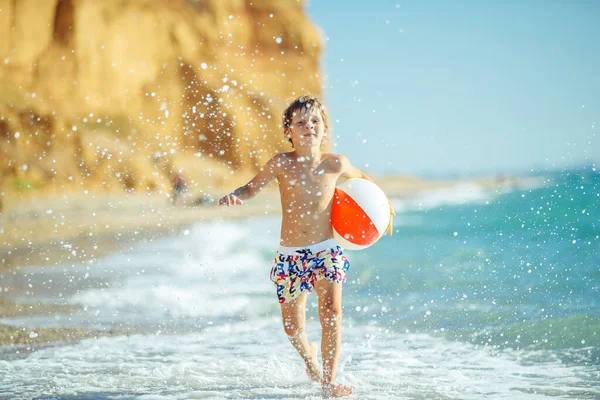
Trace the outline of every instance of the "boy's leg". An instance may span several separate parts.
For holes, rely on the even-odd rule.
[[[322,338],[321,347],[323,367],[323,391],[326,396],[340,397],[352,395],[352,388],[345,385],[334,385],[341,344],[341,337],[342,309],[341,305],[342,291],[342,285],[327,279],[321,279],[314,284],[315,289],[318,296],[319,310],[319,316],[322,328]]]
[[[295,299],[292,302],[280,304],[281,308],[282,318],[284,330],[293,346],[294,346],[306,364],[306,370],[310,379],[316,382],[321,382],[321,371],[318,364],[318,348],[315,342],[309,343],[307,337],[305,328],[307,292],[303,292]]]

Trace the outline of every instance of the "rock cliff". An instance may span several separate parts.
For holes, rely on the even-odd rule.
[[[112,1],[78,0],[0,0],[0,201],[5,207],[26,195],[75,191],[106,191],[125,190],[170,193],[169,175],[181,169],[195,191],[209,191],[217,186],[238,184],[276,152],[287,148],[280,124],[281,112],[291,97],[308,92],[320,95],[319,60],[322,48],[321,35],[305,14],[301,0],[116,0]]]

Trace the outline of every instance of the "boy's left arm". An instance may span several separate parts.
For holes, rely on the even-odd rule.
[[[340,155],[339,159],[341,166],[341,170],[342,172],[340,176],[345,179],[360,178],[368,180],[374,183],[374,180],[362,171],[352,165],[347,157]],[[393,233],[393,217],[395,216],[395,212],[391,203],[388,198],[390,209],[390,221],[388,225],[384,234],[386,233],[391,237]]]

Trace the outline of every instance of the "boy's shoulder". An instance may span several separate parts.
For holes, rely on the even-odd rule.
[[[281,152],[283,153],[279,153],[272,157],[270,161],[268,162],[278,163],[282,163],[292,161],[294,152]]]
[[[329,162],[342,165],[348,162],[348,158],[345,156],[341,154],[331,153],[322,153],[322,159]]]
[[[331,153],[322,153],[323,167],[330,172],[337,173],[344,173],[349,167],[350,163],[347,157],[341,154]]]

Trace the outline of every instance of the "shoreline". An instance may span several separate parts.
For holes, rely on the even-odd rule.
[[[219,219],[236,219],[259,215],[280,214],[279,199],[272,190],[267,190],[258,196],[254,202],[239,207],[225,207],[209,204],[175,207],[164,197],[157,198],[134,194],[111,194],[91,196],[75,195],[58,196],[50,199],[37,199],[16,209],[0,215],[0,318],[29,317],[43,315],[68,314],[79,307],[63,304],[45,304],[9,300],[20,294],[27,294],[30,289],[14,276],[22,274],[21,269],[43,267],[55,268],[60,265],[88,262],[131,247],[144,240],[153,240],[177,234],[194,223]],[[139,333],[135,327],[119,330],[109,330],[74,328],[24,328],[0,323],[0,346],[7,346],[8,356],[16,357],[24,351],[29,352],[42,347],[75,342],[88,338]]]
[[[279,215],[281,211],[278,192],[269,187],[249,203],[236,207],[222,207],[212,204],[189,205],[184,207],[174,207],[165,197],[147,196],[135,194],[67,195],[35,200],[0,215],[0,311],[0,318],[23,317],[45,314],[69,314],[77,306],[18,302],[9,299],[21,294],[27,294],[29,290],[15,276],[22,274],[21,269],[39,266],[52,268],[69,263],[81,263],[110,255],[145,240],[152,240],[181,233],[191,224],[218,219],[235,219],[263,215]],[[133,326],[122,331],[110,331],[73,328],[22,328],[0,323],[0,346],[11,346],[15,348],[74,342],[86,338],[137,333]],[[486,189],[526,186],[530,179],[510,178],[501,182],[495,180],[428,182],[399,177],[377,181],[390,198],[410,198],[432,190],[449,189],[469,182]]]
[[[100,257],[144,239],[150,239],[174,234],[184,227],[193,223],[218,219],[233,219],[266,214],[280,214],[280,207],[278,198],[272,190],[259,195],[253,202],[240,207],[220,207],[214,204],[190,205],[183,207],[176,207],[170,204],[167,199],[133,194],[95,196],[92,200],[86,196],[76,195],[57,197],[50,200],[37,200],[0,215],[0,273],[39,264],[54,265],[66,262],[80,262],[84,260]]]

